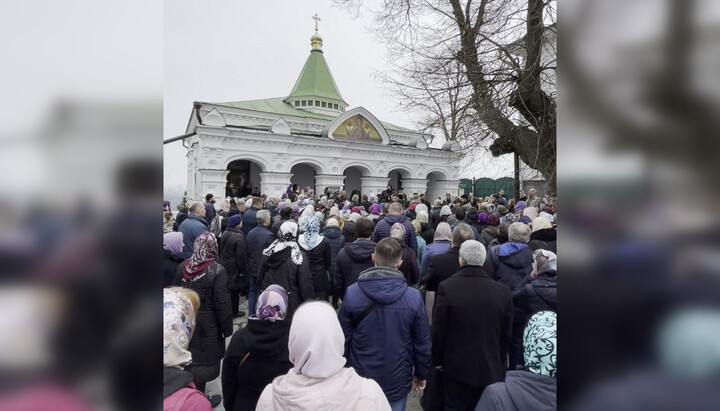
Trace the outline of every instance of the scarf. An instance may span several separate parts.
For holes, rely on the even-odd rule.
[[[172,232],[164,234],[163,239],[163,248],[171,253],[176,256],[181,254],[182,250],[183,234],[179,232]]]
[[[538,209],[534,207],[528,207],[523,210],[523,214],[524,216],[528,216],[531,219],[529,220],[533,220],[538,217]]]
[[[289,360],[294,365],[293,369],[296,374],[300,374],[310,378],[324,379],[333,375],[342,369],[346,362],[344,355],[345,339],[336,311],[327,302],[310,302],[302,305],[295,313],[293,317],[288,340]]]
[[[219,208],[223,211],[228,212],[230,211],[230,203],[226,200],[221,200],[219,204]]]
[[[381,207],[379,204],[375,203],[370,206],[370,210],[371,214],[375,215],[379,215],[381,212]]]
[[[319,219],[315,216],[307,218],[305,231],[301,239],[301,245],[307,250],[312,250],[323,240],[323,236],[319,235],[320,223]]]
[[[190,281],[218,259],[218,249],[217,242],[213,234],[208,232],[204,232],[197,237],[194,243],[194,250],[192,255],[187,261],[183,270],[183,279]]]
[[[445,222],[440,222],[437,227],[434,235],[433,242],[442,241],[447,241],[452,242],[452,230],[449,224]]]
[[[532,232],[535,232],[539,230],[545,229],[552,228],[552,224],[546,219],[542,217],[536,217],[532,222]]]
[[[525,329],[523,338],[525,369],[530,372],[555,378],[557,374],[557,314],[551,311],[542,311],[533,315],[530,319]]]
[[[390,231],[390,237],[393,238],[400,240],[404,240],[406,230],[405,229],[404,225],[400,223],[394,223],[391,228]]]
[[[486,222],[492,226],[498,226],[499,224],[499,217],[495,214],[493,213],[488,216],[488,221]]]
[[[339,210],[337,206],[332,206],[329,212],[329,216],[334,216],[340,218]]]
[[[417,213],[416,220],[420,223],[428,223],[429,221],[429,216],[427,212],[428,211],[420,211],[418,212]]]
[[[289,247],[292,249],[291,254],[291,258],[294,264],[299,265],[303,264],[303,257],[297,242],[298,232],[298,224],[292,221],[285,221],[280,227],[278,231],[278,238],[267,248],[263,251],[263,255],[268,257]]]
[[[488,221],[488,214],[483,212],[479,214],[478,215],[478,222],[483,223],[487,223]]]
[[[314,215],[315,211],[314,212],[314,207],[311,205],[306,205],[301,214],[301,217],[309,217]]]
[[[449,206],[448,205],[444,205],[441,209],[440,214],[440,216],[443,216],[448,215],[446,216],[452,215],[452,212]]]
[[[361,216],[360,214],[356,213],[352,212],[354,213],[351,213],[349,217],[348,216],[349,221],[356,222]]]
[[[164,319],[163,328],[163,365],[166,367],[176,367],[180,368],[190,364],[191,360],[191,353],[187,350],[193,331],[195,324],[195,311],[189,298],[176,289],[167,288],[163,290],[163,315]]]
[[[537,249],[533,254],[532,271],[536,276],[544,273],[548,271],[557,271],[557,255],[550,251],[542,249]]]
[[[259,296],[257,304],[257,312],[256,317],[260,320],[265,320],[271,322],[284,319],[287,310],[288,302],[288,296],[286,290],[281,286],[276,284],[272,284],[265,289]]]

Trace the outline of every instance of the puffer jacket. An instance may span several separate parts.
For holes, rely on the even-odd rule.
[[[391,403],[407,396],[411,389],[413,375],[420,380],[426,380],[430,365],[430,331],[423,300],[418,290],[407,286],[407,282],[400,271],[383,267],[373,267],[363,272],[356,283],[348,288],[338,314],[339,320],[345,335],[345,354],[349,365],[356,369],[359,375],[376,380]],[[372,303],[378,304],[355,328],[353,320]]]
[[[531,273],[532,267],[533,251],[525,244],[512,242],[508,242],[491,249],[486,259],[484,267],[488,274],[494,279],[508,286],[513,291],[517,289],[525,278]]]
[[[536,313],[542,311],[550,311],[557,312],[557,274],[555,270],[547,270],[538,275],[536,278],[526,278],[518,289],[512,293],[514,310],[513,317],[513,328],[510,352],[510,369],[515,369],[517,365],[523,366],[524,360],[523,333],[529,319]]]
[[[329,270],[330,278],[334,281],[336,271],[337,259],[339,253],[346,243],[345,237],[341,233],[338,227],[326,227],[322,234],[330,241],[331,251],[331,261]]]
[[[356,282],[360,273],[369,268],[373,267],[372,257],[376,244],[370,240],[360,239],[350,243],[346,243],[345,247],[339,252],[336,264],[336,271],[334,279],[334,285],[340,296],[344,295],[345,291],[348,287]]]
[[[554,228],[548,228],[544,229],[538,230],[532,233],[528,245],[533,252],[539,249],[542,249],[557,253],[556,239],[557,233]]]
[[[256,278],[263,258],[263,250],[269,246],[273,241],[274,237],[269,229],[263,226],[256,226],[247,236],[247,273]]]
[[[474,411],[520,411],[527,410],[548,411],[557,410],[557,382],[555,378],[523,371],[508,371],[504,382],[499,382],[486,387]]]
[[[212,263],[201,273],[189,280],[183,278],[184,264],[179,264],[174,284],[197,291],[201,300],[196,319],[196,326],[188,348],[192,355],[193,364],[201,364],[212,365],[220,362],[225,353],[225,339],[233,334],[232,313],[230,296],[227,284],[227,276],[225,268],[217,263]]]
[[[244,278],[247,266],[247,243],[245,237],[237,227],[229,227],[220,238],[219,251],[219,263],[227,270],[228,285],[229,289],[236,290],[243,288]]]
[[[286,318],[290,319],[299,305],[315,297],[314,292],[310,267],[309,259],[307,255],[303,255],[303,261],[301,265],[297,265],[291,260],[291,248],[286,248],[265,258],[263,258],[258,275],[258,284],[259,286],[258,295],[270,285],[277,284],[283,287],[288,292],[288,305]]]
[[[339,411],[343,410],[366,411],[390,411],[390,406],[382,391],[376,382],[370,379],[360,377],[356,371],[351,368],[342,368],[336,374],[324,379],[320,379],[308,377],[291,370],[284,375],[277,378],[265,388],[261,395],[256,408],[259,411],[295,411],[318,410]]]
[[[311,273],[315,298],[318,299],[327,300],[330,286],[330,282],[328,273],[332,258],[330,241],[323,236],[322,240],[314,247],[310,249],[304,248],[308,246],[302,240],[302,235],[299,243],[300,248],[308,259]]]
[[[480,233],[481,237],[480,242],[487,247],[489,247],[490,243],[498,236],[498,227],[496,226],[489,226],[486,228]]]
[[[184,244],[181,256],[184,259],[188,259],[192,254],[194,250],[194,243],[196,238],[201,234],[209,231],[209,226],[203,218],[195,214],[188,214],[188,216],[180,225],[178,230],[183,234],[183,242]]]
[[[387,214],[385,218],[377,223],[373,235],[373,241],[377,243],[381,240],[390,236],[390,230],[393,224],[400,223],[405,227],[405,233],[404,240],[406,245],[415,253],[417,253],[417,243],[415,230],[409,220],[405,216],[396,214]]]

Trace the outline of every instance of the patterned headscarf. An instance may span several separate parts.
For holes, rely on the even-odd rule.
[[[193,331],[195,324],[195,311],[189,298],[176,289],[163,289],[163,314],[164,318],[163,331],[163,365],[166,367],[180,367],[187,366],[191,361],[191,353],[187,350]]]
[[[437,226],[434,235],[433,242],[442,241],[452,241],[452,230],[449,224],[445,222],[440,222]]]
[[[406,230],[405,229],[404,225],[400,223],[394,223],[391,228],[390,231],[390,237],[393,238],[400,240],[404,240]]]
[[[286,290],[281,286],[276,284],[272,284],[265,289],[260,295],[256,307],[256,315],[257,319],[273,322],[284,319],[287,310],[288,300],[288,296]]]
[[[179,232],[172,232],[164,234],[163,239],[163,248],[168,251],[174,255],[180,255],[182,251],[183,234]]]
[[[501,223],[506,222],[511,223],[518,222],[518,218],[516,214],[509,212],[499,219]]]
[[[307,217],[305,231],[303,235],[300,239],[301,246],[307,250],[312,250],[323,240],[323,236],[319,235],[320,223],[319,219],[315,216]]]
[[[298,225],[293,221],[285,221],[280,227],[278,234],[278,238],[267,248],[263,251],[263,255],[268,257],[289,247],[292,249],[291,256],[292,261],[297,265],[301,265],[303,261],[303,257],[297,242],[298,234]]]
[[[542,311],[533,315],[530,319],[524,331],[524,353],[525,369],[530,372],[555,378],[557,374],[557,314],[551,311]]]
[[[183,277],[187,280],[191,280],[203,271],[208,266],[218,259],[218,246],[214,235],[208,232],[204,232],[197,237],[194,243],[194,249],[193,253],[186,263],[183,272]]]

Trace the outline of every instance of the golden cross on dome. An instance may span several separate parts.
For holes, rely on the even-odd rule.
[[[322,20],[321,19],[318,15],[316,12],[313,17],[311,18],[315,20],[315,31],[317,34],[318,30],[318,22]]]

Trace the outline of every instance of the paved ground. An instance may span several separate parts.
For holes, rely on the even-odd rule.
[[[411,392],[408,396],[407,411],[422,411],[422,408],[419,403],[421,397],[421,393]],[[218,378],[207,383],[206,390],[209,395],[222,395],[221,379]],[[234,319],[234,332],[244,327],[247,322],[247,315],[240,318]],[[242,300],[240,308],[243,311],[248,312],[247,307],[247,301],[241,297]],[[213,409],[216,411],[225,410],[222,403]],[[230,339],[227,339],[228,344]]]

